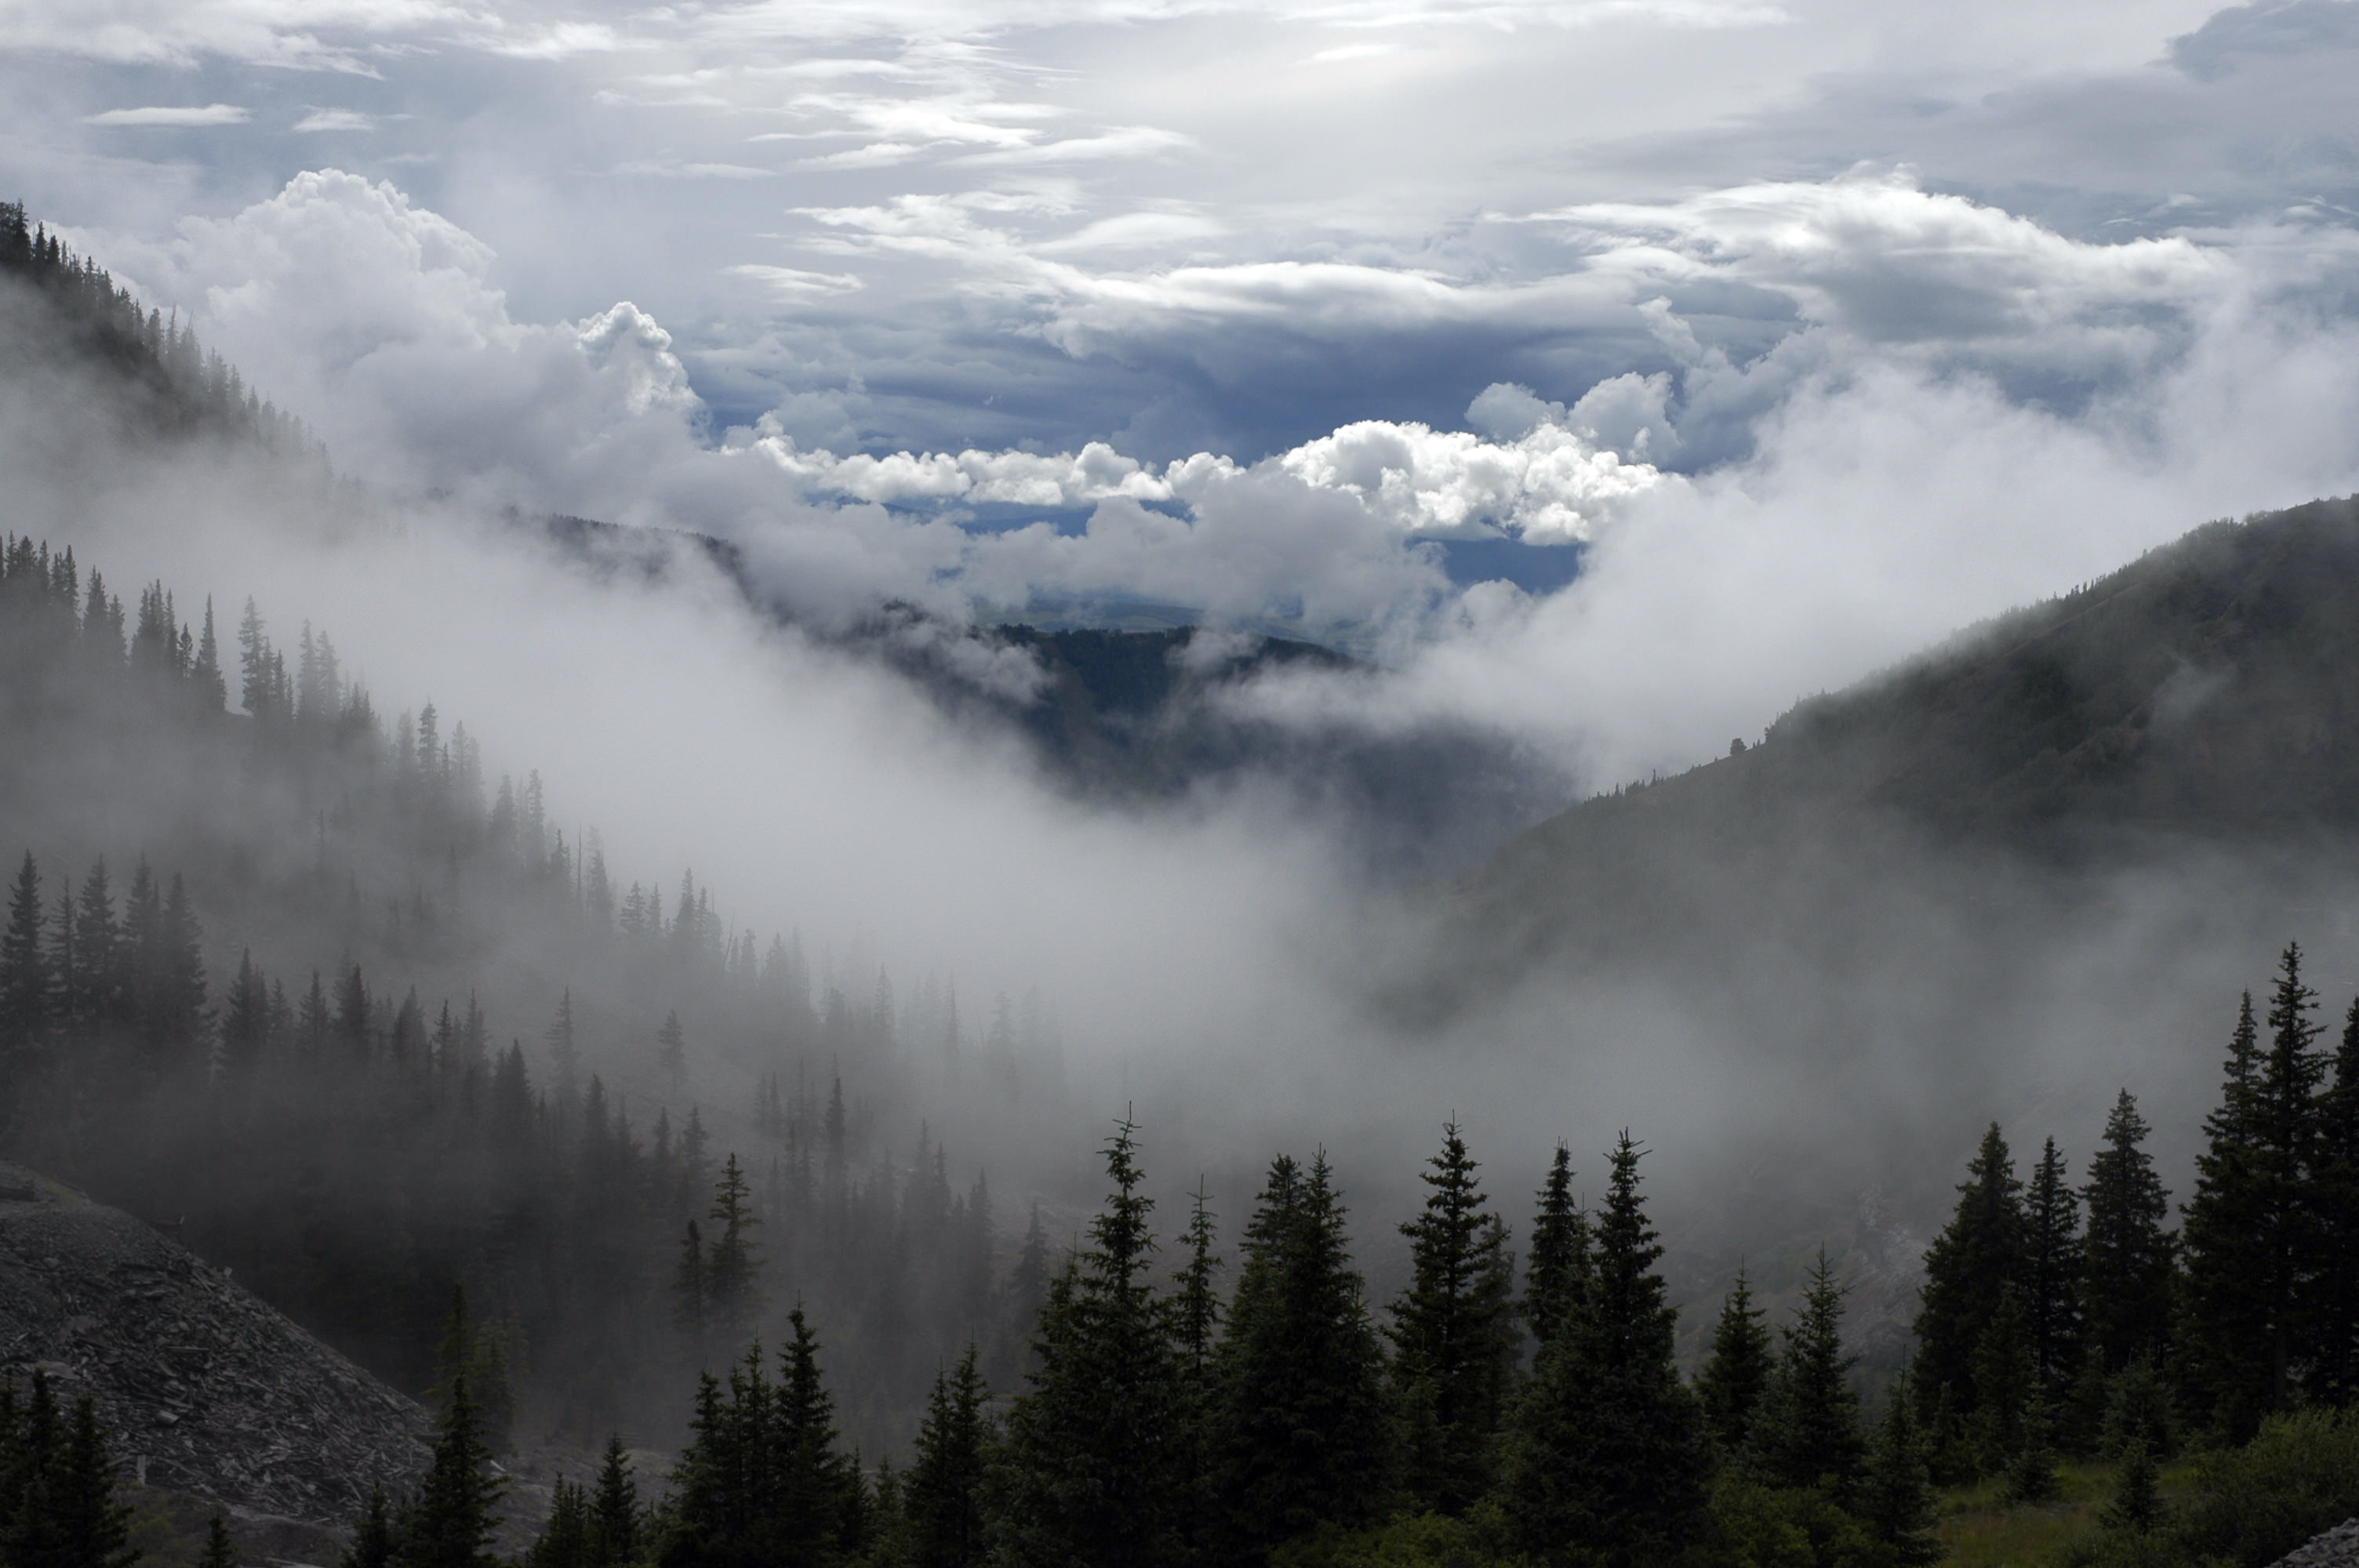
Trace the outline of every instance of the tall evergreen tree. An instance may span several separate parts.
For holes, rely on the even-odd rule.
[[[2033,1362],[2044,1389],[2051,1399],[2060,1394],[2077,1364],[2082,1305],[2078,1289],[2082,1269],[2077,1196],[2070,1186],[2067,1167],[2051,1137],[2047,1140],[2025,1196],[2025,1248],[2022,1281]]]
[[[393,1568],[398,1545],[393,1511],[381,1483],[375,1486],[352,1540],[340,1559],[340,1568]]]
[[[1456,1516],[1490,1487],[1494,1444],[1501,1429],[1516,1349],[1513,1296],[1513,1262],[1505,1225],[1489,1206],[1456,1122],[1444,1129],[1444,1144],[1422,1177],[1430,1191],[1422,1214],[1399,1228],[1411,1243],[1412,1281],[1395,1305],[1388,1334],[1394,1348],[1393,1379],[1406,1429],[1407,1491],[1420,1507]]]
[[[1856,1358],[1843,1354],[1841,1339],[1843,1292],[1822,1247],[1812,1268],[1802,1307],[1787,1329],[1763,1416],[1752,1434],[1752,1463],[1770,1485],[1789,1487],[1821,1487],[1839,1503],[1850,1502],[1865,1454],[1865,1442],[1860,1425],[1858,1396],[1850,1385],[1849,1372]]]
[[[2319,1160],[2321,1127],[2317,1086],[2326,1065],[2314,1049],[2316,993],[2300,981],[2299,948],[2290,945],[2282,957],[2268,1015],[2270,1044],[2262,1051],[2247,995],[2232,1042],[2221,1103],[2205,1121],[2208,1147],[2198,1158],[2198,1182],[2182,1226],[2187,1271],[2178,1337],[2182,1393],[2198,1418],[2238,1441],[2250,1436],[2264,1416],[2292,1402],[2307,1349],[2301,1319],[2316,1260],[2316,1226],[2307,1180]]]
[[[2359,1402],[2359,999],[2347,1011],[2343,1031],[2333,1056],[2329,1083],[2321,1098],[2319,1166],[2312,1187],[2317,1218],[2319,1269],[2311,1283],[2310,1319],[2317,1360],[2312,1371],[2312,1393],[2325,1403],[2343,1408]]]
[[[1974,1353],[1997,1313],[2003,1293],[2017,1279],[2023,1265],[2025,1222],[2011,1156],[1997,1123],[1990,1124],[1968,1169],[1951,1220],[1928,1250],[1916,1322],[1918,1396],[1928,1416],[1943,1400],[1962,1417],[1976,1408],[1973,1371]]]
[[[477,1407],[462,1376],[453,1380],[427,1476],[405,1512],[396,1560],[398,1568],[499,1568],[498,1557],[492,1552],[495,1507],[506,1485],[492,1469],[492,1454],[483,1433]]]
[[[718,1224],[718,1233],[712,1243],[703,1271],[704,1307],[708,1330],[732,1345],[748,1333],[761,1308],[760,1263],[749,1232],[761,1222],[751,1203],[751,1189],[735,1153],[731,1152],[714,1186],[713,1203],[706,1217]]]
[[[1234,1548],[1249,1562],[1280,1542],[1327,1523],[1352,1530],[1378,1518],[1393,1493],[1392,1431],[1386,1413],[1382,1346],[1364,1303],[1361,1278],[1351,1262],[1342,1204],[1322,1151],[1306,1171],[1287,1155],[1274,1161],[1243,1240],[1243,1260],[1217,1361],[1220,1398],[1213,1439],[1223,1509]]]
[[[1593,1265],[1589,1221],[1574,1198],[1568,1147],[1560,1141],[1538,1198],[1538,1208],[1531,1237],[1522,1316],[1538,1346],[1548,1344],[1586,1303]]]
[[[43,937],[47,916],[36,860],[28,849],[10,890],[7,924],[0,935],[0,1067],[28,1064],[45,1035],[51,1009],[51,977]]]
[[[598,1568],[629,1568],[639,1561],[643,1515],[630,1463],[619,1434],[613,1434],[604,1452],[596,1487],[590,1503],[597,1551]]]
[[[2169,1199],[2143,1145],[2149,1130],[2125,1088],[2108,1117],[2101,1147],[2092,1160],[2082,1195],[2087,1207],[2081,1288],[2085,1338],[2108,1376],[2144,1361],[2159,1360],[2168,1339],[2174,1258],[2173,1239],[2164,1228]],[[2359,1040],[2354,1040],[2354,1074],[2359,1074]]]
[[[1173,1461],[1184,1452],[1182,1370],[1167,1309],[1151,1284],[1153,1202],[1143,1194],[1134,1122],[1119,1121],[1105,1155],[1114,1191],[1091,1227],[1091,1244],[1051,1281],[1038,1319],[1029,1390],[1014,1400],[994,1476],[995,1498],[993,1560],[1010,1568],[1147,1568],[1179,1561],[1187,1495],[1185,1471]]]
[[[1693,1537],[1701,1513],[1706,1452],[1700,1411],[1676,1371],[1673,1357],[1676,1319],[1656,1265],[1662,1249],[1647,1220],[1638,1190],[1639,1150],[1625,1130],[1613,1154],[1607,1200],[1596,1224],[1595,1274],[1590,1303],[1540,1351],[1531,1386],[1518,1405],[1503,1469],[1501,1493],[1516,1545],[1549,1568],[1578,1563],[1606,1568],[1634,1568],[1671,1559]]]
[[[1947,1556],[1947,1548],[1934,1533],[1938,1515],[1936,1496],[1930,1477],[1927,1437],[1917,1417],[1910,1367],[1904,1364],[1891,1390],[1870,1451],[1857,1506],[1861,1518],[1889,1553],[1894,1568],[1925,1568]]]
[[[971,1344],[957,1365],[938,1376],[916,1444],[915,1460],[901,1487],[915,1568],[979,1568],[984,1554],[983,1497],[985,1452],[992,1428],[984,1408],[988,1394],[977,1371],[975,1349]]]
[[[1745,1270],[1741,1267],[1715,1325],[1711,1349],[1696,1388],[1707,1431],[1726,1456],[1743,1453],[1766,1400],[1775,1363],[1772,1340],[1765,1321],[1766,1310],[1756,1306]]]
[[[206,1541],[198,1560],[197,1568],[240,1568],[234,1545],[228,1530],[225,1513],[217,1509],[209,1519]]]

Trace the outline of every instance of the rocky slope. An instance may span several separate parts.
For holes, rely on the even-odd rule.
[[[397,1492],[424,1473],[429,1424],[427,1414],[149,1225],[15,1165],[0,1162],[0,1373],[24,1382],[41,1367],[64,1400],[91,1395],[127,1480],[225,1503],[243,1513],[330,1524],[352,1518],[377,1480]]]

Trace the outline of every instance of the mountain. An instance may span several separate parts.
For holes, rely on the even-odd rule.
[[[1582,965],[1694,945],[1695,934],[1723,930],[1733,917],[1856,927],[1830,896],[1839,888],[1877,902],[1869,884],[1900,869],[1972,900],[2091,889],[2128,868],[2199,859],[2284,868],[2309,883],[2349,865],[2359,810],[2359,510],[2345,499],[2206,527],[2065,596],[2000,617],[1846,691],[1804,701],[1769,725],[1763,741],[1684,773],[1595,796],[1513,838],[1451,892],[1459,938],[1487,955],[1490,978],[1544,964]]]

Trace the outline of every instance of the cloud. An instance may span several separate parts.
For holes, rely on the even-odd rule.
[[[49,52],[124,63],[186,65],[210,55],[281,67],[375,73],[352,41],[333,41],[329,35],[348,34],[361,39],[465,23],[471,14],[465,6],[439,0],[286,0],[266,4],[235,0],[0,0],[0,49]]]
[[[251,119],[248,109],[223,103],[201,106],[150,106],[115,109],[86,116],[85,123],[103,126],[158,127],[200,127],[241,124]]]
[[[299,133],[352,132],[368,131],[375,128],[377,122],[375,116],[350,109],[330,108],[313,110],[293,125],[292,129]]]
[[[864,287],[862,279],[855,275],[822,273],[760,264],[742,264],[727,268],[730,273],[756,280],[776,292],[790,297],[830,297],[855,291]]]

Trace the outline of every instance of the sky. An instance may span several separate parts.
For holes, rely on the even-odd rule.
[[[0,187],[204,337],[324,436],[340,466],[392,488],[728,536],[799,612],[820,621],[900,600],[959,619],[1169,617],[1314,636],[1365,654],[1397,675],[1381,691],[1273,694],[1379,726],[1446,712],[1529,731],[1596,784],[1708,757],[1806,692],[1845,683],[1962,624],[2084,580],[2205,520],[2353,489],[2359,459],[2353,0],[1956,5],[1858,0],[1042,0],[996,6],[886,0],[609,6],[489,0],[0,0]]]

